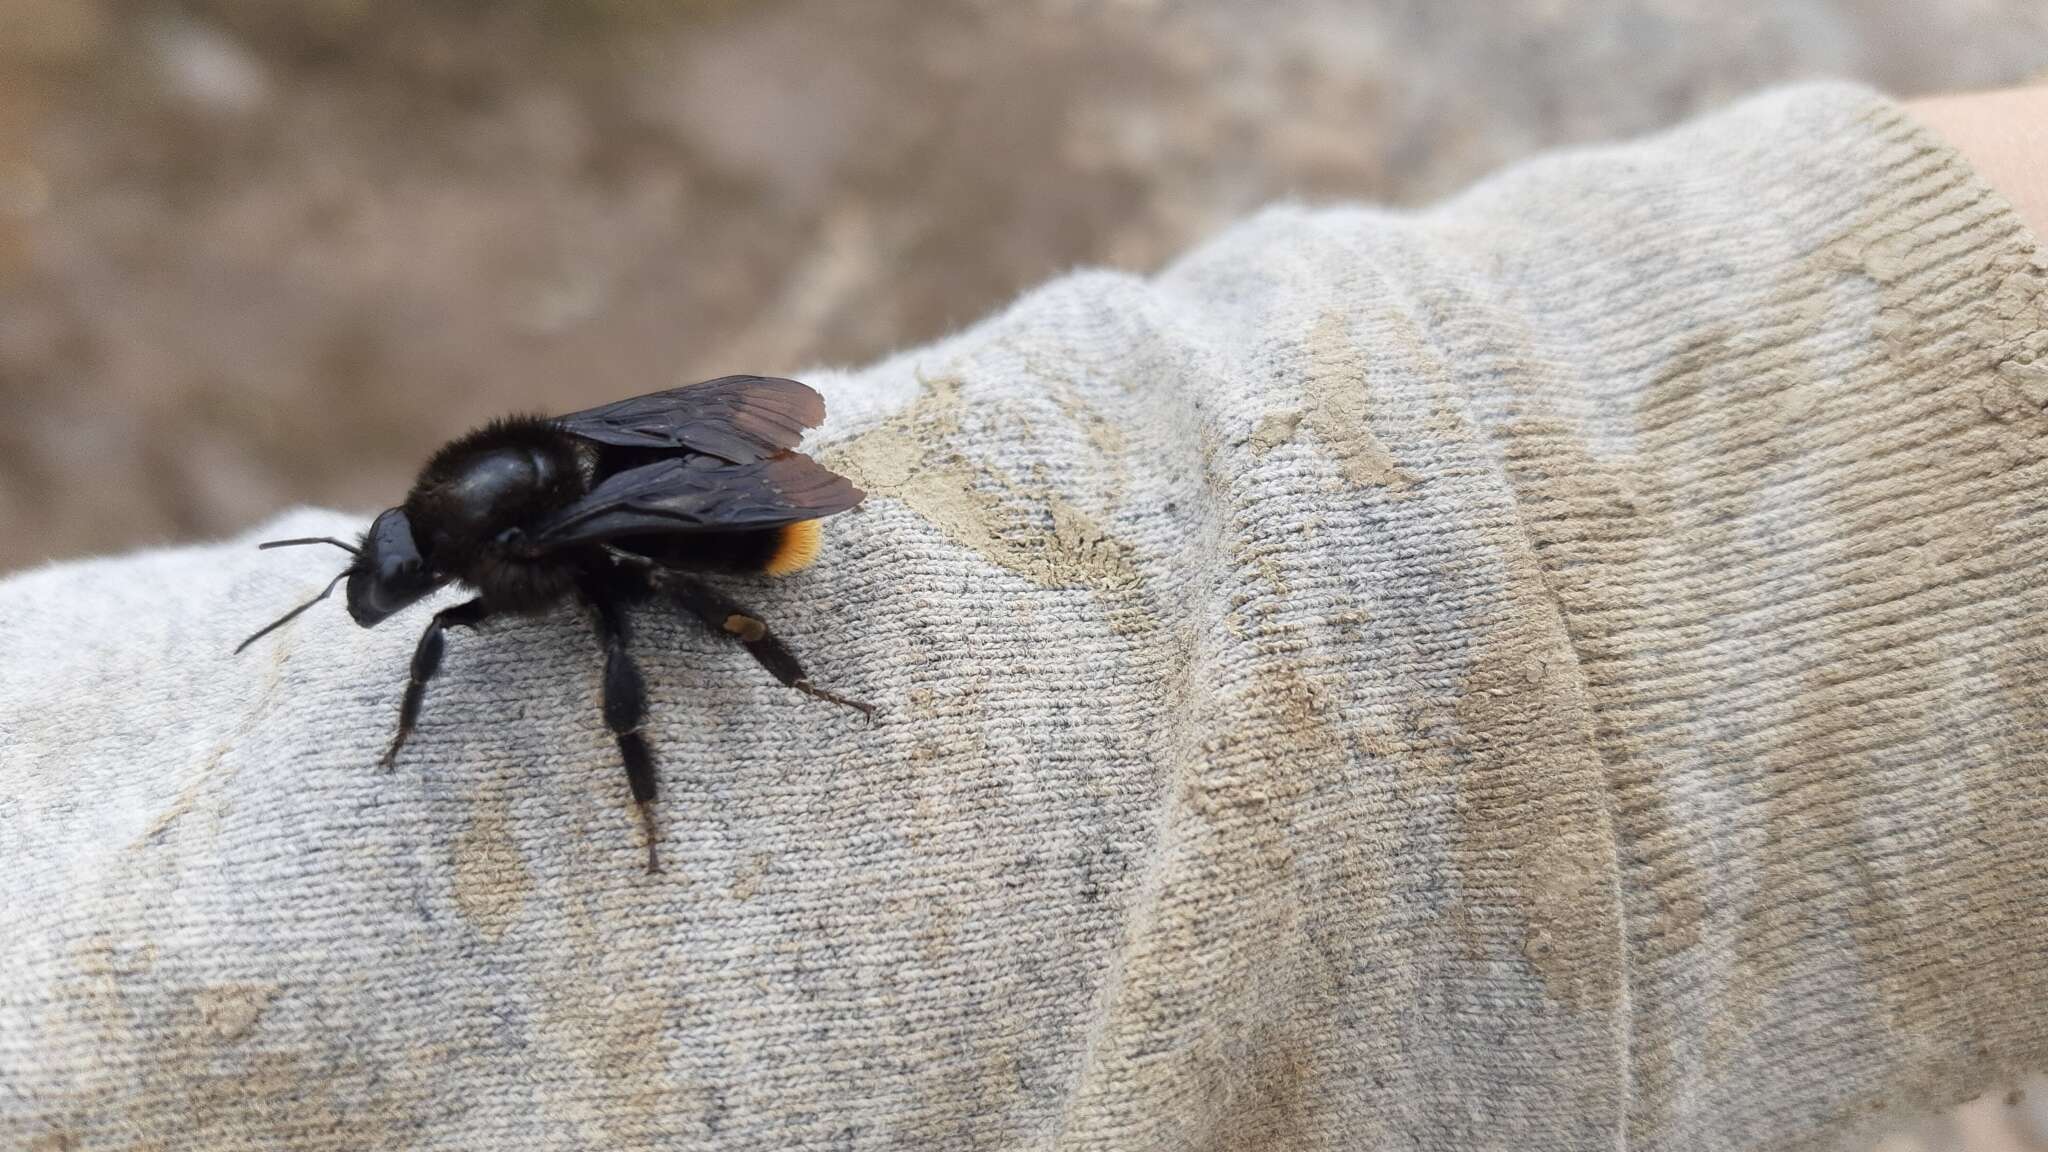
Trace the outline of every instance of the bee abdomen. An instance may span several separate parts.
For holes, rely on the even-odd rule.
[[[697,533],[675,537],[635,537],[618,540],[621,549],[649,557],[659,563],[681,569],[738,574],[781,576],[800,570],[815,560],[821,548],[821,526],[813,519],[765,529]]]

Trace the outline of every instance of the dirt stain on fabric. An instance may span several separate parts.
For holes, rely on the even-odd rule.
[[[630,885],[597,880],[617,873],[617,849],[580,836],[568,842],[564,874],[590,878],[590,882],[528,894],[529,918],[544,910],[552,940],[549,963],[536,971],[531,1035],[539,1061],[588,1086],[588,1090],[551,1103],[550,1116],[590,1146],[639,1147],[673,1143],[678,1115],[688,1107],[680,1099],[693,1089],[680,1084],[670,1064],[670,1032],[689,1010],[687,994],[667,967],[651,966],[641,950],[619,948],[620,933],[630,926],[669,923],[674,913],[677,884],[687,882],[677,871],[633,876]],[[723,1123],[729,1102],[702,1085],[701,1114],[705,1127]],[[601,807],[605,823],[630,819],[631,800],[622,797]]]
[[[728,893],[734,901],[744,902],[753,899],[761,890],[764,878],[773,866],[775,858],[772,853],[758,852],[750,855],[737,866],[734,879]]]
[[[281,989],[274,984],[232,983],[206,987],[192,993],[193,1006],[203,1027],[208,1030],[220,1041],[231,1042],[246,1036]]]
[[[1597,804],[1602,792],[1597,761],[1582,739],[1590,720],[1579,700],[1575,662],[1560,642],[1553,651],[1541,647],[1542,620],[1532,632],[1520,622],[1505,625],[1473,662],[1455,706],[1456,734],[1453,742],[1465,762],[1455,776],[1464,845],[1457,857],[1466,875],[1460,889],[1512,913],[1520,920],[1520,951],[1552,999],[1576,1011],[1606,1011],[1616,1003],[1622,978],[1612,839]],[[1500,930],[1489,920],[1486,932]]]
[[[1020,477],[1005,476],[990,463],[968,454],[961,443],[968,415],[963,380],[956,376],[920,377],[922,392],[908,407],[878,425],[820,453],[822,460],[873,494],[900,500],[955,542],[995,564],[1047,588],[1085,587],[1103,591],[1131,591],[1140,583],[1127,544],[1108,531],[1094,516],[1057,490],[1042,470]],[[1082,421],[1092,444],[1121,449],[1122,435],[1095,417]]]
[[[1250,441],[1255,453],[1261,456],[1291,441],[1304,418],[1299,410],[1281,410],[1265,413],[1255,426]]]
[[[1315,323],[1308,340],[1308,375],[1304,385],[1304,420],[1319,444],[1337,463],[1342,475],[1353,485],[1405,489],[1413,483],[1372,428],[1371,395],[1366,375],[1364,344],[1354,338],[1349,322],[1340,313],[1326,312]]]
[[[1805,478],[1801,565],[1825,575],[1802,615],[1834,625],[1813,635],[1772,638],[1753,659],[1772,670],[1785,706],[1743,720],[1767,733],[1750,796],[1759,826],[1756,896],[1737,925],[1735,955],[1745,996],[1709,1030],[1710,1053],[1739,1060],[1797,981],[1811,980],[1819,959],[1803,942],[1820,935],[1853,941],[1873,1031],[1910,1037],[1925,1090],[1878,1103],[1911,1112],[1956,1100],[2039,1046],[2003,1016],[1983,1010],[1980,989],[2021,983],[2037,960],[2019,954],[2016,916],[2048,898],[2048,882],[2013,887],[2048,820],[2048,800],[2016,786],[2014,731],[2039,731],[2019,718],[2042,711],[2041,644],[1984,639],[2017,632],[2048,611],[2048,596],[2031,577],[2044,551],[2018,524],[2037,504],[2048,426],[2026,368],[2048,351],[2048,281],[2041,252],[2016,231],[1973,261],[1977,300],[1958,334],[1953,310],[1928,316],[1931,286],[1954,276],[1944,250],[1964,214],[1990,215],[1981,190],[1961,183],[1855,230],[1783,291],[1852,296],[1885,336],[1870,358],[1889,386],[1881,395],[1840,389],[1833,423],[1810,426],[1808,454],[1831,461]],[[1942,899],[1927,900],[1912,807],[1969,834],[1943,845]],[[1799,359],[1788,345],[1786,370],[1797,379],[1829,380],[1832,370]],[[1853,841],[1830,840],[1817,829],[1860,829]]]
[[[86,939],[74,952],[75,979],[65,984],[51,1011],[96,1034],[101,1051],[131,1055],[132,1063],[106,1066],[109,1074],[88,1078],[79,1089],[49,1104],[42,1119],[52,1133],[65,1133],[79,1147],[98,1147],[87,1135],[139,1101],[177,1101],[175,1131],[193,1147],[245,1147],[252,1131],[288,1135],[294,1147],[335,1150],[391,1145],[406,1117],[417,1116],[426,1103],[335,1053],[304,1046],[276,1047],[255,1043],[263,1019],[274,1010],[284,988],[266,982],[232,982],[182,990],[167,986],[153,946],[132,947],[102,933]]]
[[[453,843],[454,869],[453,896],[460,914],[490,942],[499,942],[519,919],[533,880],[513,836],[509,799],[500,791],[480,792],[471,804],[470,821]]]
[[[1319,1018],[1336,994],[1335,974],[1318,962],[1303,912],[1315,899],[1297,889],[1296,855],[1306,841],[1296,823],[1314,791],[1345,779],[1352,749],[1324,692],[1301,667],[1296,638],[1269,615],[1278,599],[1270,594],[1248,602],[1245,630],[1262,636],[1249,680],[1207,702],[1199,680],[1183,711],[1198,718],[1169,751],[1172,799],[1153,874],[1162,881],[1138,899],[1129,938],[1105,991],[1100,1038],[1092,1045],[1067,1135],[1119,1133],[1112,1141],[1206,1148],[1284,1147],[1314,1126],[1317,1113],[1309,1086],[1318,1082],[1297,1022]],[[1239,556],[1239,564],[1261,573],[1255,557]]]

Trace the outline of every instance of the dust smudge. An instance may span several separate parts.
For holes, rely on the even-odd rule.
[[[1291,441],[1304,418],[1303,413],[1297,410],[1283,410],[1265,413],[1255,427],[1250,442],[1256,454],[1262,456],[1276,448]]]
[[[203,1027],[223,1042],[238,1040],[250,1032],[281,988],[273,984],[234,983],[206,987],[192,993],[193,1004]]]
[[[772,853],[758,852],[752,854],[738,866],[729,894],[734,901],[743,902],[751,900],[760,892],[763,880],[775,861]]]
[[[165,983],[154,945],[124,946],[106,933],[83,940],[72,954],[76,976],[51,1006],[52,1024],[60,1020],[94,1034],[96,1059],[68,1096],[45,1103],[45,1147],[97,1147],[96,1142],[70,1134],[93,1129],[123,1112],[122,1101],[176,1100],[176,1120],[167,1129],[196,1147],[241,1147],[251,1132],[293,1133],[295,1146],[327,1150],[388,1145],[398,1128],[422,1103],[358,1064],[316,1048],[255,1043],[258,1028],[280,1001],[285,987],[275,983],[235,982],[180,988]]]
[[[1099,591],[1130,592],[1140,584],[1128,544],[1111,534],[1098,520],[1056,489],[1042,468],[1021,477],[1007,477],[991,462],[970,456],[959,447],[968,412],[961,377],[920,377],[922,392],[908,407],[880,424],[820,453],[822,460],[872,493],[901,501],[954,541],[995,564],[1046,588],[1091,588]],[[1082,422],[1092,444],[1122,448],[1122,434],[1098,418]],[[988,401],[986,419],[1007,415],[1000,404]]]
[[[1344,316],[1331,312],[1323,314],[1313,327],[1308,341],[1309,371],[1304,386],[1305,420],[1321,447],[1335,459],[1345,479],[1356,486],[1405,489],[1413,483],[1372,428],[1370,394],[1362,345],[1354,340]]]
[[[492,791],[479,794],[472,805],[470,821],[453,845],[455,866],[453,895],[460,913],[490,942],[501,940],[518,920],[533,880],[513,838],[509,802],[504,793]]]

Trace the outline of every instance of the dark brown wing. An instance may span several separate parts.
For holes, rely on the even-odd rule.
[[[635,397],[556,418],[554,424],[573,436],[598,443],[639,448],[687,450],[712,455],[735,464],[747,464],[796,447],[806,429],[817,426],[825,416],[824,400],[814,389],[794,380],[737,374]]]
[[[765,528],[827,516],[855,506],[864,496],[851,482],[798,453],[786,452],[747,464],[732,464],[699,454],[669,459],[614,473],[581,499],[529,528],[528,537],[535,552],[629,536],[655,536]]]

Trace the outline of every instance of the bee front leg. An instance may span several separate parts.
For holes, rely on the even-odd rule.
[[[647,573],[650,586],[678,603],[713,629],[738,639],[762,666],[782,684],[817,699],[856,710],[872,721],[874,706],[814,686],[794,654],[772,633],[764,622],[707,585],[671,571],[655,569]]]
[[[436,613],[420,637],[411,661],[408,684],[403,696],[398,730],[380,761],[380,767],[387,772],[394,767],[396,757],[415,726],[421,709],[426,685],[438,672],[444,649],[444,629],[453,626],[475,627],[490,615],[481,599],[473,599]]]
[[[627,622],[614,597],[602,590],[593,590],[586,593],[595,612],[599,637],[606,649],[606,663],[603,682],[603,708],[606,724],[614,735],[644,829],[647,845],[647,872],[661,872],[657,852],[657,831],[651,807],[658,793],[651,752],[640,730],[645,716],[646,695],[644,679],[627,649],[628,637]]]

